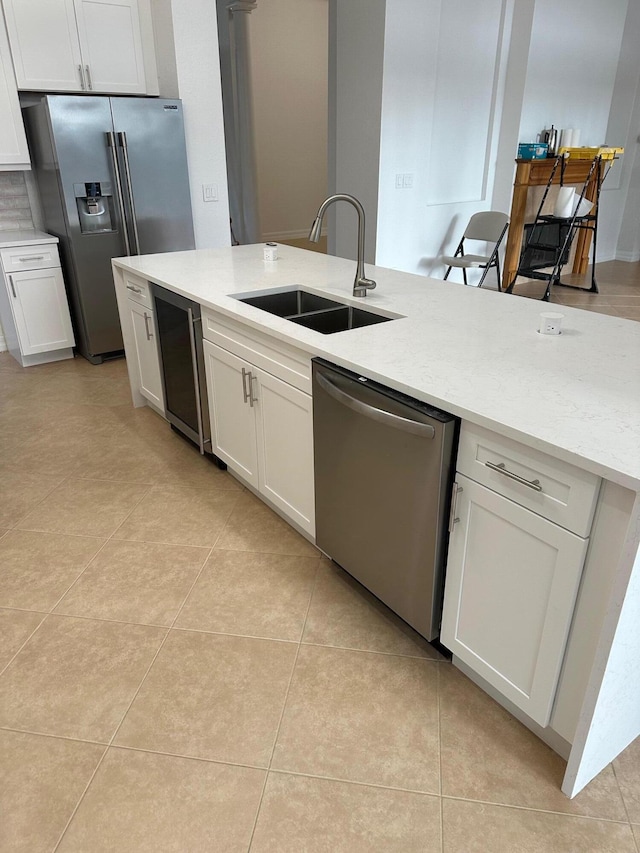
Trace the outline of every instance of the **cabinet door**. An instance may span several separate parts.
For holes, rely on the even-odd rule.
[[[29,168],[30,159],[18,97],[14,72],[11,62],[8,41],[3,19],[0,12],[0,170],[6,169]]]
[[[257,398],[256,407],[258,414],[258,453],[260,477],[259,487],[261,492],[286,514],[311,535],[315,535],[312,401],[311,396],[295,388],[266,372],[252,368],[258,375],[258,381],[253,383]]]
[[[80,45],[84,65],[87,70],[87,85],[93,92],[144,94],[146,90],[144,62],[138,6],[138,0],[74,0]]]
[[[21,351],[24,356],[71,347],[75,344],[62,274],[60,267],[42,270],[23,271],[7,275],[7,285]]]
[[[210,415],[213,452],[253,486],[258,488],[258,474],[255,405],[251,407],[245,396],[244,389],[249,387],[246,372],[252,368],[240,359],[223,349],[204,340],[205,366]],[[243,378],[243,367],[246,374]]]
[[[137,372],[140,392],[164,412],[164,404],[159,356],[156,341],[153,311],[131,300],[128,300],[131,315],[135,352],[137,359]]]
[[[548,724],[588,541],[577,536],[458,473],[455,514],[458,518],[450,538],[441,637],[441,641],[455,655],[541,726]]]
[[[80,92],[83,88],[82,63],[74,9],[74,0],[3,0],[7,26],[16,76],[19,89],[69,91]]]

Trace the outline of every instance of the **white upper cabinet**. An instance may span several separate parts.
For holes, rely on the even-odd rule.
[[[13,68],[11,64],[8,42],[3,20],[0,16],[0,170],[12,170],[29,168],[30,159],[21,114]]]
[[[18,87],[23,90],[143,94],[157,92],[157,80],[151,79],[156,60],[151,57],[153,46],[150,37],[150,7],[147,0],[3,0],[5,14]]]

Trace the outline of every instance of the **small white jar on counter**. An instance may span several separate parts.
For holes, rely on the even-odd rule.
[[[272,242],[267,242],[264,247],[264,261],[273,261],[277,260],[278,256],[278,249],[277,244]]]

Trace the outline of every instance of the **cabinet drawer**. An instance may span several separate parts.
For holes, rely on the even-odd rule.
[[[153,302],[149,283],[145,280],[125,273],[124,278],[127,296],[134,301],[148,308],[153,309]]]
[[[463,474],[580,536],[588,536],[600,487],[600,478],[590,473],[512,440],[505,438],[485,429],[465,422],[461,428],[457,470]]]
[[[56,244],[29,244],[29,245],[10,248],[0,250],[0,256],[5,273],[17,272],[23,270],[33,270],[56,267],[60,267],[58,249]]]
[[[311,395],[311,358],[308,354],[270,336],[203,307],[202,314],[203,334],[204,338],[218,345],[299,389]]]

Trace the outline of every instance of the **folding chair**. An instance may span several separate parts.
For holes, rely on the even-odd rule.
[[[484,270],[477,286],[481,287],[490,268],[496,267],[499,291],[501,287],[501,281],[499,257],[499,246],[505,235],[509,224],[509,218],[506,214],[495,211],[485,211],[472,215],[454,256],[442,256],[443,263],[447,264],[448,268],[444,276],[445,281],[448,277],[450,272],[453,267],[462,269],[464,284],[468,284],[466,270],[470,268],[478,268]],[[465,252],[465,241],[479,241],[492,245],[491,254],[471,254]]]

